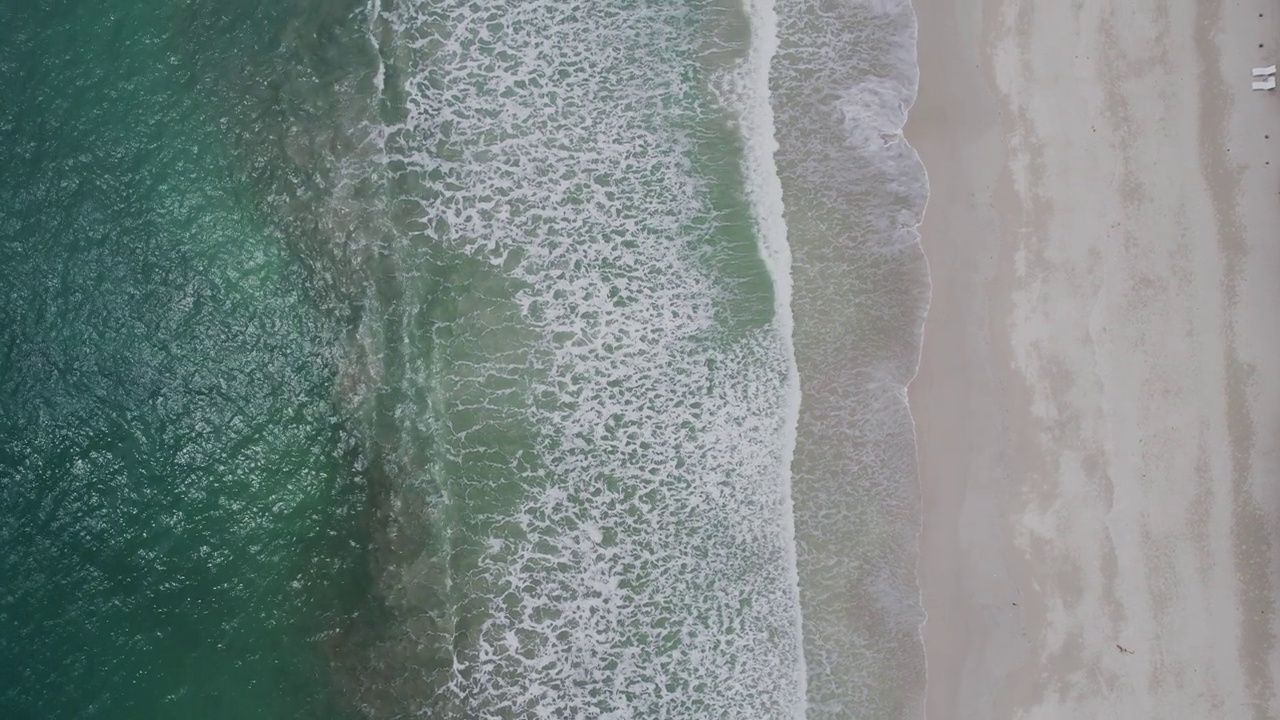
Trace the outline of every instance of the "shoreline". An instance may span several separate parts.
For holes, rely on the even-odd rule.
[[[792,255],[794,348],[802,395],[791,474],[807,682],[806,709],[810,718],[920,717],[924,683],[920,597],[915,575],[919,517],[915,440],[905,390],[918,360],[927,284],[922,252],[915,232],[925,205],[925,177],[917,153],[899,136],[916,84],[914,22],[907,0],[872,3],[829,3],[807,0],[779,6],[779,47],[770,68],[770,101],[775,115],[776,165],[782,183],[787,239]]]
[[[925,608],[926,714],[930,718],[1201,717],[1277,717],[1280,662],[1273,612],[1280,575],[1276,516],[1280,495],[1270,480],[1280,471],[1280,339],[1271,328],[1280,299],[1280,214],[1275,189],[1280,165],[1280,97],[1248,89],[1250,67],[1274,63],[1280,39],[1280,10],[1260,1],[1176,9],[1151,2],[1120,15],[1103,6],[1060,7],[991,0],[970,7],[950,0],[915,0],[921,83],[904,133],[927,167],[931,193],[920,230],[933,288],[918,374],[907,389],[916,432],[924,516],[917,573]]]

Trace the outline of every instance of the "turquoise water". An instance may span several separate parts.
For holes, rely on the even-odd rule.
[[[791,186],[810,279],[837,270],[878,283],[874,262],[831,263],[816,247],[837,242],[868,258],[885,257],[882,246],[849,241],[826,195],[793,143],[804,122],[778,125],[783,160],[775,166],[769,72],[825,78],[810,65],[773,66],[773,47],[810,47],[764,2],[624,0],[121,0],[0,3],[0,428],[0,678],[0,717],[171,718],[803,718],[807,691],[818,712],[845,717],[902,663],[872,672],[881,638],[865,619],[829,630],[834,600],[813,583],[829,557],[869,558],[886,574],[878,500],[861,491],[874,468],[816,466],[799,394],[806,357],[826,341],[800,316],[792,347],[790,255],[782,201]],[[820,545],[824,493],[853,512],[830,546]],[[842,334],[840,304],[815,303],[812,283],[796,293]],[[865,650],[843,666],[817,632]],[[806,94],[774,93],[797,103],[778,118],[809,117]],[[803,640],[821,649],[819,674],[807,670]],[[854,192],[849,211],[879,222]],[[913,630],[909,597],[895,629]],[[784,21],[807,8],[780,2]],[[864,582],[866,565],[838,577]],[[792,446],[800,469],[792,502]],[[875,287],[857,305],[875,311]]]

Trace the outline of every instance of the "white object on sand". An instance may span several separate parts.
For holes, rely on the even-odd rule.
[[[1252,90],[1272,90],[1276,88],[1276,76],[1271,76],[1265,80],[1252,82]]]
[[[1277,66],[1273,64],[1270,66],[1253,68],[1252,73],[1254,77],[1263,77],[1276,74],[1277,70]]]

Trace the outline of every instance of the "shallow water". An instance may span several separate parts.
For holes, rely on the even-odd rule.
[[[779,3],[781,46],[773,62],[771,78],[779,147],[776,157],[784,195],[789,242],[794,256],[795,347],[803,395],[799,421],[793,486],[810,718],[919,717],[923,709],[924,661],[919,629],[923,614],[914,574],[920,514],[913,428],[904,388],[916,371],[929,284],[916,232],[927,197],[927,180],[915,151],[898,135],[916,90],[915,17],[907,0],[835,2],[792,0]]]

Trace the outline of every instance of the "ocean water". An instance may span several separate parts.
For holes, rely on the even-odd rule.
[[[914,579],[914,450],[902,387],[913,371],[927,282],[913,232],[926,192],[911,148],[893,138],[914,92],[914,23],[906,3],[692,0],[108,0],[98,3],[0,0],[0,349],[0,678],[0,717],[171,718],[760,718],[908,716],[922,676]]]
[[[324,717],[331,707],[327,663],[318,638],[360,599],[363,490],[335,441],[341,429],[331,402],[331,329],[309,305],[302,271],[254,207],[253,193],[178,62],[170,3],[5,3],[0,14],[0,83],[4,87],[0,119],[0,448],[0,715],[7,718],[130,717]]]

